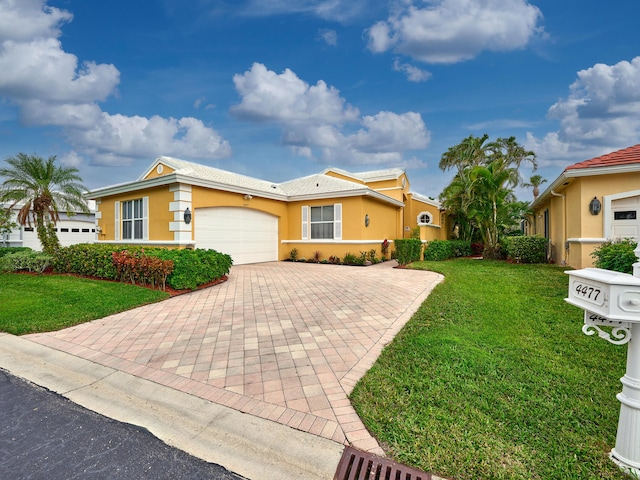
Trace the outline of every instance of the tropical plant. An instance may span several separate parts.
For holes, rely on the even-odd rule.
[[[8,246],[6,240],[6,236],[14,229],[19,225],[12,220],[12,210],[9,208],[0,208],[0,238],[3,246]]]
[[[458,145],[450,148],[442,157],[439,166],[443,171],[455,167],[457,172],[450,184],[442,191],[441,200],[457,228],[458,239],[472,241],[480,237],[485,246],[485,257],[495,258],[499,253],[499,244],[500,236],[514,227],[521,217],[522,205],[518,205],[513,191],[522,181],[518,170],[523,162],[530,162],[536,168],[535,156],[534,152],[526,150],[516,142],[515,137],[499,138],[495,141],[487,143],[489,137],[485,134],[481,137],[468,136]]]
[[[31,226],[34,221],[44,253],[53,254],[61,247],[55,230],[55,225],[60,220],[59,211],[64,211],[70,216],[74,214],[79,210],[85,213],[90,213],[83,192],[87,190],[81,183],[81,179],[76,168],[55,166],[56,157],[52,156],[45,160],[38,156],[21,153],[5,161],[13,168],[0,168],[0,177],[6,177],[0,188],[0,202],[8,202],[11,208],[17,205],[21,206],[16,219],[20,225]]]
[[[536,174],[531,176],[529,182],[521,185],[527,188],[532,188],[533,198],[534,196],[534,202],[538,198],[539,194],[539,188],[542,184],[547,182],[547,180]]]

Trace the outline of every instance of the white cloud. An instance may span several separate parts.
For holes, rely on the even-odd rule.
[[[60,127],[67,140],[75,150],[66,157],[71,165],[77,165],[82,159],[80,154],[95,163],[125,165],[140,157],[154,157],[162,154],[205,159],[221,158],[230,154],[229,144],[213,129],[204,125],[201,121],[190,117],[178,119],[171,118],[112,115],[102,111],[99,104],[113,94],[120,81],[120,73],[115,66],[88,61],[81,63],[75,55],[65,52],[59,39],[61,26],[73,18],[69,12],[46,5],[46,0],[0,0],[0,96],[18,107],[23,124]]]
[[[250,70],[241,75],[235,75],[233,80],[237,91],[242,97],[241,103],[231,108],[232,112],[240,117],[256,121],[275,121],[291,124],[299,122],[326,123],[341,123],[355,120],[359,114],[358,110],[345,103],[335,88],[320,80],[315,85],[311,86],[299,78],[295,73],[288,69],[279,75],[260,64],[255,62]]]
[[[383,112],[373,115],[361,117],[358,109],[348,104],[340,95],[338,90],[321,81],[312,86],[302,80],[289,68],[279,75],[257,63],[245,74],[233,76],[236,87],[242,101],[231,110],[238,117],[253,121],[279,124],[283,130],[282,141],[296,153],[307,158],[319,157],[324,162],[340,162],[354,164],[387,164],[400,165],[406,162],[403,152],[424,148],[429,144],[430,135],[420,115],[414,112],[403,113]],[[351,125],[360,125],[359,129],[353,133],[347,132]]]
[[[525,47],[534,36],[542,34],[542,30],[538,23],[542,17],[540,10],[526,0],[425,0],[426,6],[422,8],[414,6],[412,1],[406,2],[405,6],[397,10],[385,21],[377,22],[368,31],[370,50],[377,53],[393,50],[427,63],[455,63],[473,58],[483,51],[509,51]]]
[[[393,67],[395,71],[399,71],[404,73],[409,81],[414,82],[421,82],[429,80],[433,76],[430,72],[406,63],[402,64],[397,58],[394,62]]]
[[[578,72],[576,81],[569,87],[570,94],[550,107],[548,117],[559,120],[560,128],[557,132],[549,132],[539,139],[530,132],[527,137],[527,147],[536,151],[539,158],[549,162],[585,159],[638,143],[640,136],[640,70],[640,56],[630,61],[622,61],[614,65],[597,64],[592,67]]]
[[[28,41],[40,37],[58,37],[60,33],[60,25],[72,20],[73,16],[70,12],[45,5],[43,0],[1,0],[0,5],[0,43],[6,40],[19,41]]]
[[[338,36],[336,30],[324,29],[320,29],[318,33],[318,37],[322,40],[328,45],[333,46],[337,46],[338,42]]]
[[[348,21],[361,14],[367,4],[367,0],[298,0],[294,1],[288,0],[248,0],[244,10],[244,15],[260,16],[288,14],[311,14],[327,20],[342,21],[340,22]]]

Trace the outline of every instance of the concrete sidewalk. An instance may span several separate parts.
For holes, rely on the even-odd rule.
[[[60,394],[84,407],[113,419],[144,427],[166,443],[204,460],[218,464],[249,479],[332,479],[344,447],[338,443],[270,421],[242,413],[177,390],[40,345],[21,337],[0,333],[0,366],[15,375]]]
[[[395,261],[364,268],[284,262],[234,266],[227,282],[222,284],[56,332],[15,337],[3,335],[0,342],[0,366],[14,374],[62,394],[82,405],[113,418],[143,426],[167,443],[253,479],[265,478],[265,470],[274,469],[266,478],[332,478],[344,444],[380,455],[384,453],[353,410],[348,398],[354,386],[443,277],[435,273],[393,268]]]

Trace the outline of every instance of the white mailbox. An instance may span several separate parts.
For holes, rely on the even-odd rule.
[[[640,405],[640,261],[633,265],[634,275],[596,268],[589,268],[566,272],[570,277],[567,302],[584,310],[584,321],[583,332],[588,335],[596,334],[614,345],[628,344],[626,374],[620,379],[624,389],[616,396],[621,403],[616,444],[610,453],[610,458],[625,471],[632,474],[635,478],[640,478]],[[640,246],[634,251],[640,260]]]
[[[565,299],[568,303],[603,317],[610,321],[627,322],[640,322],[640,278],[628,274],[597,268],[585,268],[585,269],[565,272],[570,276],[568,298]]]

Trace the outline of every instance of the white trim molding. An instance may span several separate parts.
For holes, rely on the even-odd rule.
[[[587,244],[598,243],[603,243],[609,240],[606,238],[569,238],[566,242],[573,243]]]
[[[640,196],[640,190],[635,190],[609,195],[603,196],[603,224],[603,232],[605,237],[610,238],[612,237],[612,222],[613,218],[612,205],[613,201],[629,197]]]

